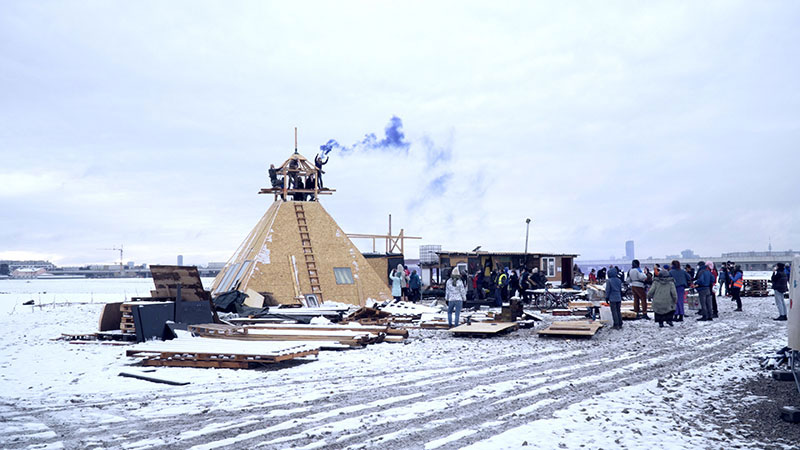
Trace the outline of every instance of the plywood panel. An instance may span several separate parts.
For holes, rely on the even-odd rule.
[[[240,290],[252,289],[258,292],[271,292],[279,304],[296,304],[294,267],[297,267],[297,278],[301,294],[314,294],[306,260],[313,261],[312,273],[319,281],[322,300],[364,305],[368,297],[381,302],[391,298],[386,282],[380,277],[319,202],[298,202],[277,200],[250,233],[215,281],[214,286],[218,286],[229,268],[249,260],[254,262],[239,286]],[[333,268],[351,268],[354,284],[336,284]],[[301,206],[303,212],[298,220],[296,204]],[[308,233],[305,244],[301,233]]]

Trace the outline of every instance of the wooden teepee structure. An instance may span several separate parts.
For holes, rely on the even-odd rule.
[[[275,195],[275,200],[229,260],[212,285],[212,296],[231,290],[246,291],[250,289],[267,294],[280,304],[304,304],[308,295],[313,295],[318,302],[328,301],[364,305],[369,298],[379,301],[391,298],[386,282],[371,266],[352,242],[318,201],[294,200],[300,196],[312,196],[312,200],[318,199],[318,195],[333,193],[333,189],[321,189],[316,182],[319,178],[318,169],[295,150],[294,154],[276,170],[277,174],[283,177],[278,186],[262,189],[260,193]],[[312,185],[298,190],[293,187],[298,177],[305,178],[305,183]]]

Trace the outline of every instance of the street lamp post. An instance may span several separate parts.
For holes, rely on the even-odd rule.
[[[529,229],[531,220],[530,218],[526,218],[526,230],[525,251],[525,264],[527,267],[527,261],[528,245]]]

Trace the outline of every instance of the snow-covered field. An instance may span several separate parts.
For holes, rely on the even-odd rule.
[[[577,448],[795,448],[800,432],[771,443],[746,430],[741,411],[760,399],[741,387],[764,376],[756,357],[785,345],[786,322],[772,322],[776,310],[772,298],[744,298],[745,313],[735,313],[729,299],[719,299],[721,319],[706,323],[690,320],[662,330],[648,321],[626,322],[623,331],[602,330],[591,341],[538,338],[532,329],[490,339],[453,338],[445,331],[413,330],[407,344],[380,344],[357,350],[321,353],[318,358],[257,370],[156,368],[155,375],[192,382],[185,386],[162,385],[118,376],[120,371],[146,370],[124,356],[125,346],[76,345],[50,340],[63,333],[94,332],[102,303],[148,293],[152,280],[36,280],[0,282],[0,448],[387,448]],[[20,305],[30,297],[47,305],[41,308]],[[766,427],[778,420],[777,414],[763,419]]]

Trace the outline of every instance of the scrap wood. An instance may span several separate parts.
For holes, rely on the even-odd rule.
[[[536,331],[540,336],[544,335],[567,336],[586,336],[591,337],[604,325],[598,321],[563,321],[561,322],[554,322],[548,327],[542,330]]]
[[[474,323],[460,325],[449,330],[456,336],[478,336],[483,337],[505,333],[516,330],[520,327],[516,322],[472,322]]]
[[[190,382],[170,380],[169,379],[159,378],[154,376],[131,372],[121,372],[117,375],[123,377],[128,377],[157,383],[181,386],[190,384]]]
[[[370,318],[370,319],[381,318],[388,318],[391,314],[374,308],[366,307],[362,307],[352,313],[345,318],[345,320],[351,321]]]
[[[229,341],[214,339],[192,337],[176,339],[169,341],[151,341],[138,345],[134,348],[126,351],[126,356],[133,357],[144,357],[142,363],[147,366],[208,367],[231,368],[247,368],[256,363],[275,363],[305,356],[317,355],[320,349],[319,345],[297,342],[263,342]]]
[[[375,333],[360,331],[343,330],[339,331],[291,330],[268,329],[245,326],[234,326],[215,324],[203,324],[201,325],[189,325],[188,331],[197,336],[224,339],[251,341],[331,341],[354,346],[361,346],[381,342],[386,337],[385,333]]]

